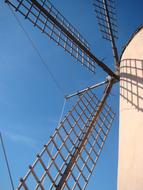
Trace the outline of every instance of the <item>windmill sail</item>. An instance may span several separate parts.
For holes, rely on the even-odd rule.
[[[49,142],[45,145],[43,151],[37,157],[37,159],[33,165],[29,167],[29,171],[26,175],[21,181],[18,187],[18,190],[25,189],[25,190],[32,189],[38,190],[39,189],[59,190],[64,189],[72,190],[77,189],[84,190],[88,183],[90,177],[96,165],[98,159],[100,155],[104,144],[107,137],[114,118],[114,114],[110,106],[109,107],[105,101],[111,89],[112,84],[109,84],[106,89],[101,102],[97,97],[91,90],[87,91],[81,95],[80,95],[78,100],[55,131]]]
[[[96,15],[98,22],[99,28],[102,34],[103,39],[109,40],[111,43],[114,57],[116,66],[118,69],[119,65],[119,61],[118,54],[116,46],[115,40],[118,39],[117,21],[116,15],[116,11],[115,0],[93,0],[93,4],[95,8]]]
[[[7,3],[12,6],[15,10],[19,12],[27,19],[32,22],[34,26],[38,27],[43,33],[47,35],[52,39],[59,45],[64,48],[67,52],[77,59],[81,64],[87,67],[90,71],[95,72],[95,63],[96,63],[106,72],[111,76],[117,78],[118,78],[116,74],[106,65],[100,60],[91,53],[89,45],[87,42],[77,30],[67,21],[55,7],[51,4],[49,0],[6,0]]]

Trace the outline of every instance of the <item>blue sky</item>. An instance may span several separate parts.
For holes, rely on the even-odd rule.
[[[55,83],[49,72],[42,63],[40,59],[22,30],[6,5],[3,0],[0,0],[0,89],[0,129],[2,133],[5,144],[8,157],[15,186],[17,186],[19,177],[24,176],[28,169],[28,165],[32,163],[35,159],[35,155],[40,152],[44,144],[48,141],[56,126],[60,117],[62,107],[65,95],[88,86],[104,80],[106,75],[101,69],[97,68],[95,76],[84,68],[71,57],[67,54],[59,47],[36,29],[20,15],[18,17],[29,35],[34,42],[53,75],[60,86],[60,89]],[[92,5],[92,0],[53,0],[51,1],[72,24],[78,29],[91,45],[92,52],[100,58],[103,58],[108,65],[113,68],[112,54],[110,44],[102,39],[98,29],[97,22]],[[118,85],[116,85],[113,90],[112,94],[109,101],[116,113],[116,118],[96,168],[87,189],[116,190],[117,180],[117,173],[118,127]],[[142,0],[125,0],[117,0],[117,6],[119,33],[119,39],[117,43],[120,52],[132,33],[141,24],[143,24],[143,12],[142,10],[143,4]],[[10,190],[10,184],[2,152],[1,145],[0,148],[0,190]],[[70,105],[66,105],[65,113]]]

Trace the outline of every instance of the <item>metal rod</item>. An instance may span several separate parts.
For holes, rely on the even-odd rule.
[[[59,20],[55,20],[57,19],[53,17],[45,8],[40,5],[40,3],[35,0],[31,0],[32,3],[39,9],[57,26],[71,39],[90,57],[100,66],[103,70],[111,76],[117,79],[119,79],[118,75],[115,75],[117,74],[113,72],[109,67],[96,57],[83,45],[81,45],[83,44],[79,42],[81,41],[77,41],[79,40],[75,38],[77,37],[75,37],[62,25],[57,21]]]
[[[0,133],[0,138],[3,151],[5,159],[8,172],[11,184],[12,190],[14,190],[14,185],[12,177],[10,170],[10,167],[8,162],[8,158],[7,157],[5,148],[2,136],[1,131]]]
[[[67,166],[57,186],[56,185],[56,190],[60,190],[62,189],[65,182],[68,177],[72,167],[76,161],[77,158],[84,146],[84,145],[88,138],[92,130],[93,125],[94,125],[97,120],[99,116],[102,111],[102,109],[109,94],[112,88],[113,84],[113,79],[111,79],[105,89],[105,90],[104,94],[100,103],[97,111],[96,114],[91,122],[85,135],[83,139],[81,139],[81,142],[78,147],[73,154],[71,158],[71,159],[67,165]]]
[[[85,92],[93,89],[103,85],[109,82],[108,80],[101,82],[92,86],[86,88],[82,90],[69,95],[66,95],[65,98],[67,100],[75,96],[83,94]]]

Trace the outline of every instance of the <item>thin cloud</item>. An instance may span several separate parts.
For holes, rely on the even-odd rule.
[[[37,150],[37,149],[39,142],[39,141],[25,135],[21,134],[15,133],[8,131],[9,132],[5,132],[5,134],[7,137],[7,138],[16,143],[20,143],[35,149]]]

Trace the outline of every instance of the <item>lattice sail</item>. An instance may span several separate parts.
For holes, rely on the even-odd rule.
[[[102,37],[107,40],[111,41],[113,36],[116,40],[118,37],[117,25],[116,10],[116,5],[115,0],[93,0],[93,6],[94,4],[97,20],[98,20],[99,28],[102,34]]]
[[[7,0],[6,2],[10,5],[17,11],[21,13],[25,18],[32,22],[34,26],[38,28],[51,39],[55,41],[56,43],[62,47],[70,54],[74,57],[91,71],[93,72],[95,71],[95,67],[94,62],[84,51],[84,50],[80,48],[78,44],[80,43],[82,47],[83,47],[89,51],[90,50],[89,45],[85,38],[80,34],[78,30],[73,27],[67,20],[52,4],[49,0]]]
[[[95,167],[108,134],[113,120],[114,118],[114,114],[109,106],[105,103],[102,111],[96,119],[95,123],[93,125],[93,119],[96,117],[100,103],[101,103],[95,94],[90,90],[79,96],[78,100],[55,131],[49,142],[45,145],[43,151],[37,157],[37,159],[33,165],[29,167],[29,171],[25,177],[21,181],[18,190],[25,189],[25,190],[32,189],[39,190],[37,189],[60,190],[72,190],[77,189],[84,190],[88,183],[90,177]]]
[[[12,6],[15,10],[19,12],[27,19],[33,23],[33,25],[40,29],[41,31],[55,41],[58,45],[62,47],[71,55],[75,58],[84,66],[90,70],[90,71],[95,72],[95,64],[99,65],[103,70],[111,76],[118,79],[118,76],[104,63],[100,60],[93,54],[91,52],[89,46],[87,42],[75,28],[65,19],[55,7],[51,4],[49,0],[6,0],[7,3]]]
[[[118,37],[117,24],[116,25],[117,20],[116,15],[116,11],[115,0],[93,0],[94,3],[93,4],[95,8],[96,15],[98,22],[99,28],[102,34],[102,37],[105,39],[110,41],[112,47],[115,64],[116,69],[118,72],[119,68],[119,58],[117,49],[115,41]]]

